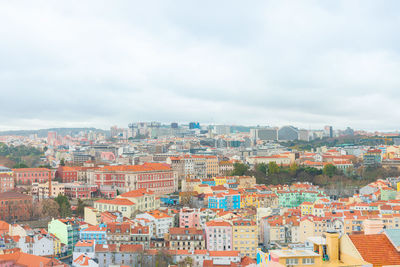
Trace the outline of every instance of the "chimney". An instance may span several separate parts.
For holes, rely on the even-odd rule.
[[[365,236],[366,235],[378,234],[382,232],[383,228],[383,224],[382,220],[376,219],[368,219],[363,222],[364,229]]]
[[[334,262],[339,260],[339,233],[335,232],[329,232],[325,233],[326,238],[327,252],[327,253],[329,257],[329,261]]]

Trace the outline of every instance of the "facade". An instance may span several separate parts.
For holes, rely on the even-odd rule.
[[[94,171],[95,184],[99,186],[102,185],[112,185],[116,187],[130,190],[147,189],[152,191],[157,194],[166,194],[175,192],[178,187],[177,175],[168,164],[156,163],[146,163],[142,165],[106,166]]]
[[[12,175],[5,173],[0,173],[0,193],[8,192],[13,190],[15,185],[14,182],[14,178]]]
[[[247,256],[252,258],[256,258],[256,251],[258,247],[258,227],[254,221],[242,219],[243,220],[234,220],[232,223],[232,242],[233,250],[240,251],[241,257]]]
[[[65,193],[65,185],[61,183],[55,181],[51,181],[51,190],[49,190],[49,182],[38,184],[40,183],[33,183],[32,186],[32,194],[38,197],[38,199],[42,199],[49,198],[49,197],[54,198],[58,196],[59,194],[64,195]]]
[[[153,191],[143,188],[141,189],[133,190],[122,194],[116,197],[118,198],[116,199],[123,198],[127,199],[136,204],[135,206],[136,210],[141,211],[148,211],[158,209],[160,206],[160,200]]]
[[[278,131],[278,140],[283,141],[287,141],[298,140],[299,138],[299,136],[298,129],[292,126],[283,126],[285,127],[281,127]]]
[[[79,238],[79,231],[80,233],[79,225],[75,220],[71,219],[54,219],[48,223],[48,231],[49,233],[54,235],[55,236],[63,243],[67,246],[67,252],[68,254],[72,254],[74,246],[78,242]]]
[[[35,183],[44,183],[48,181],[51,176],[51,170],[44,168],[22,168],[18,169],[13,169],[14,177],[17,184],[26,184],[24,185]]]
[[[88,241],[89,240],[94,240],[96,244],[107,244],[107,230],[106,225],[102,224],[91,226],[90,226],[84,229],[81,229],[79,234],[80,240]]]
[[[78,175],[79,167],[60,166],[57,171],[56,176],[61,179],[62,182],[65,183],[72,183],[78,181]]]
[[[168,233],[170,228],[174,225],[174,218],[171,216],[165,213],[158,210],[155,210],[143,213],[136,216],[136,219],[146,219],[150,221],[152,223],[153,227],[152,231],[153,235],[153,237],[158,238],[164,238],[165,234],[167,234]]]
[[[21,249],[22,252],[32,254],[38,256],[52,256],[55,254],[54,251],[53,239],[42,235],[32,235],[34,236],[30,236],[20,237],[17,243],[17,247]]]
[[[375,150],[369,150],[365,153],[363,155],[363,164],[366,166],[373,166],[380,165],[382,162],[382,151],[378,149],[373,149]]]
[[[131,218],[137,209],[136,208],[136,204],[129,200],[124,198],[115,198],[117,199],[110,200],[102,199],[94,202],[94,208],[99,212],[104,212],[108,211],[110,212],[117,211],[121,212],[124,217]]]
[[[22,221],[26,220],[30,220],[32,216],[32,207],[33,203],[32,196],[10,191],[8,192],[0,193],[0,219],[8,222],[21,220]]]
[[[205,228],[206,242],[206,246],[207,250],[220,251],[232,250],[232,226],[230,222],[217,220],[206,222]]]
[[[166,240],[169,244],[169,250],[189,250],[191,251],[196,250],[200,250],[205,249],[205,242],[203,230],[194,228],[180,228],[174,227],[170,228],[168,236]]]
[[[64,184],[64,194],[69,197],[73,199],[79,198],[82,199],[88,199],[92,198],[93,194],[97,191],[98,187],[97,185],[92,185],[81,182],[73,182],[75,183],[70,183]]]

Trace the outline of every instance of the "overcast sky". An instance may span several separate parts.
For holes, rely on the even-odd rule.
[[[106,129],[115,124],[125,128],[129,122],[140,121],[182,122],[197,121],[201,123],[259,125],[293,125],[306,128],[321,128],[328,124],[340,129],[349,126],[357,129],[380,130],[396,130],[400,128],[400,1],[264,1],[187,1],[131,1],[16,1],[0,2],[0,82],[1,98],[0,129],[34,129],[52,127],[97,127]]]

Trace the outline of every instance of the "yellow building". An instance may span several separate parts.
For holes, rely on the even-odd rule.
[[[241,194],[241,208],[245,208],[252,207],[258,208],[260,207],[259,200],[259,194],[255,192],[245,192]]]
[[[206,156],[206,172],[208,177],[213,177],[219,174],[219,162],[217,157],[215,156]]]
[[[84,210],[84,222],[85,222],[91,225],[96,225],[100,224],[101,220],[101,216],[99,211],[97,209],[90,207],[85,207]]]
[[[227,177],[214,177],[215,184],[216,186],[221,185],[225,185],[227,181],[226,178]]]
[[[251,220],[241,219],[240,220],[236,220],[232,222],[233,239],[232,237],[233,250],[240,251],[241,257],[247,256],[255,259],[256,258],[258,243],[258,228],[255,222]]]
[[[301,214],[302,216],[311,215],[313,214],[313,207],[314,207],[313,203],[309,202],[303,202],[300,206],[301,210]]]
[[[201,184],[194,186],[193,192],[194,191],[198,192],[198,194],[212,194],[213,192],[210,186],[206,184]]]
[[[311,266],[318,267],[322,266],[333,267],[358,266],[372,266],[371,264],[360,257],[360,254],[354,246],[355,245],[350,244],[349,239],[347,235],[340,237],[338,233],[324,233],[324,239],[316,238],[308,240],[313,244],[313,250],[288,249],[272,250],[268,253],[270,254],[264,253],[260,250],[257,251],[258,255],[257,257],[259,262],[257,266],[261,267],[278,266],[286,266],[307,267]]]
[[[160,208],[160,199],[156,196],[154,192],[143,188],[141,189],[133,190],[122,194],[118,196],[117,195],[117,199],[121,198],[122,199],[127,199],[136,204],[135,206],[137,211],[149,211],[154,210]]]

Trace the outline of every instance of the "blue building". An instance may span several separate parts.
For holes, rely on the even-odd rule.
[[[80,231],[80,240],[86,240],[86,241],[90,240],[94,240],[96,244],[107,244],[107,240],[106,236],[107,228],[105,224],[98,224],[100,225],[91,226]]]
[[[239,193],[230,193],[225,196],[226,198],[227,207],[226,210],[229,210],[240,209],[241,198]]]
[[[208,180],[203,179],[201,183],[204,184],[206,184],[210,186],[216,186],[216,183],[214,179],[206,179]]]
[[[218,195],[210,196],[208,199],[208,208],[212,208],[219,209],[227,210],[227,201],[226,196],[219,194]]]

